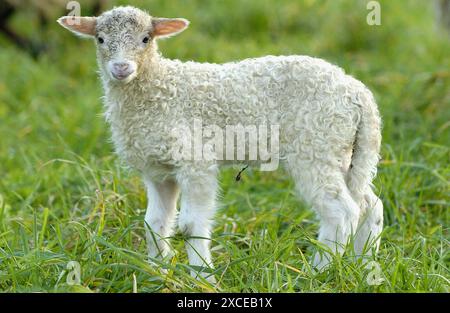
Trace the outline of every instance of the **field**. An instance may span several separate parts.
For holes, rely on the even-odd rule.
[[[347,255],[335,259],[330,269],[322,273],[314,273],[308,265],[314,249],[318,223],[313,212],[296,198],[293,183],[282,170],[266,173],[248,169],[239,183],[234,180],[239,168],[222,170],[220,208],[217,213],[212,244],[218,282],[216,286],[192,279],[189,274],[183,236],[178,233],[171,242],[178,253],[165,266],[168,270],[167,276],[146,262],[143,219],[147,199],[139,177],[120,163],[114,154],[107,127],[102,116],[101,86],[97,78],[94,43],[71,35],[54,22],[43,28],[36,27],[36,16],[29,9],[15,16],[11,23],[24,34],[45,42],[48,51],[35,59],[0,37],[0,292],[184,292],[201,291],[252,292],[450,292],[449,212],[450,196],[450,36],[436,27],[431,2],[418,0],[381,1],[381,26],[371,26],[366,23],[366,1],[316,1],[222,0],[218,1],[182,0],[156,1],[110,1],[110,4],[134,4],[157,16],[184,17],[191,21],[191,27],[179,36],[160,42],[160,48],[165,56],[187,60],[222,62],[271,54],[277,55],[300,54],[320,57],[340,66],[366,84],[375,94],[383,119],[382,159],[375,185],[385,208],[381,249],[371,270]],[[81,285],[69,285],[67,264],[71,261],[79,262],[81,271]]]

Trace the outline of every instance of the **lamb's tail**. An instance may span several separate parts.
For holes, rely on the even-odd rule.
[[[372,194],[372,179],[376,176],[381,142],[381,121],[375,100],[370,91],[366,90],[367,91],[360,94],[361,108],[361,116],[357,130],[353,150],[351,165],[347,175],[347,184],[349,189],[357,203],[362,203],[365,195]]]

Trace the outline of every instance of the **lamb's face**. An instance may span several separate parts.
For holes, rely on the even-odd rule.
[[[179,18],[158,18],[152,17],[144,11],[131,7],[118,7],[104,13],[98,17],[80,17],[68,16],[60,18],[58,21],[62,26],[79,35],[86,37],[95,38],[97,47],[97,55],[100,68],[105,79],[119,83],[128,83],[134,79],[139,73],[142,63],[148,61],[147,57],[150,50],[155,49],[155,40],[159,38],[168,37],[175,35],[187,28],[189,21]]]
[[[154,43],[152,19],[149,15],[137,9],[121,8],[106,12],[97,18],[96,32],[95,36],[96,40],[98,61],[104,76],[108,76],[111,80],[119,82],[127,83],[136,77],[141,62],[146,59],[144,56]]]

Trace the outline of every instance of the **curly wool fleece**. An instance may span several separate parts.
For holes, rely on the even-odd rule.
[[[64,17],[59,21],[63,26],[79,34],[97,38],[97,54],[105,95],[106,118],[111,127],[114,145],[119,156],[131,166],[141,172],[147,187],[149,203],[145,220],[149,229],[147,233],[149,255],[153,258],[167,255],[169,248],[166,238],[172,234],[178,196],[181,192],[180,210],[178,218],[179,228],[192,237],[186,246],[191,265],[212,266],[209,241],[217,191],[217,161],[173,160],[171,153],[177,140],[171,133],[178,125],[192,125],[195,119],[201,119],[204,125],[217,125],[222,128],[232,124],[252,125],[279,124],[279,156],[282,163],[295,182],[299,193],[316,211],[320,220],[319,240],[330,248],[329,253],[316,253],[312,262],[319,270],[330,262],[331,253],[342,253],[350,237],[354,235],[354,248],[357,254],[364,254],[363,247],[372,245],[378,249],[383,216],[383,207],[380,200],[372,191],[371,182],[376,173],[381,139],[379,113],[371,92],[361,83],[348,75],[341,69],[323,60],[306,56],[269,56],[223,64],[200,63],[166,59],[158,52],[156,40],[160,37],[168,37],[185,29],[189,23],[183,19],[167,19],[155,18],[134,7],[118,7],[95,18],[82,18],[81,27],[69,26]],[[134,63],[136,69],[126,82],[115,79],[111,72],[111,62]],[[212,275],[197,269],[192,271],[193,275],[201,274],[213,282]]]

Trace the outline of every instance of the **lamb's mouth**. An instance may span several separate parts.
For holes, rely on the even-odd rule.
[[[118,74],[111,72],[113,73],[111,73],[114,79],[121,81],[126,79],[132,75],[130,74]]]
[[[110,72],[110,76],[112,81],[118,84],[127,84],[133,80],[135,78],[136,74],[135,72],[128,74],[123,74]]]

